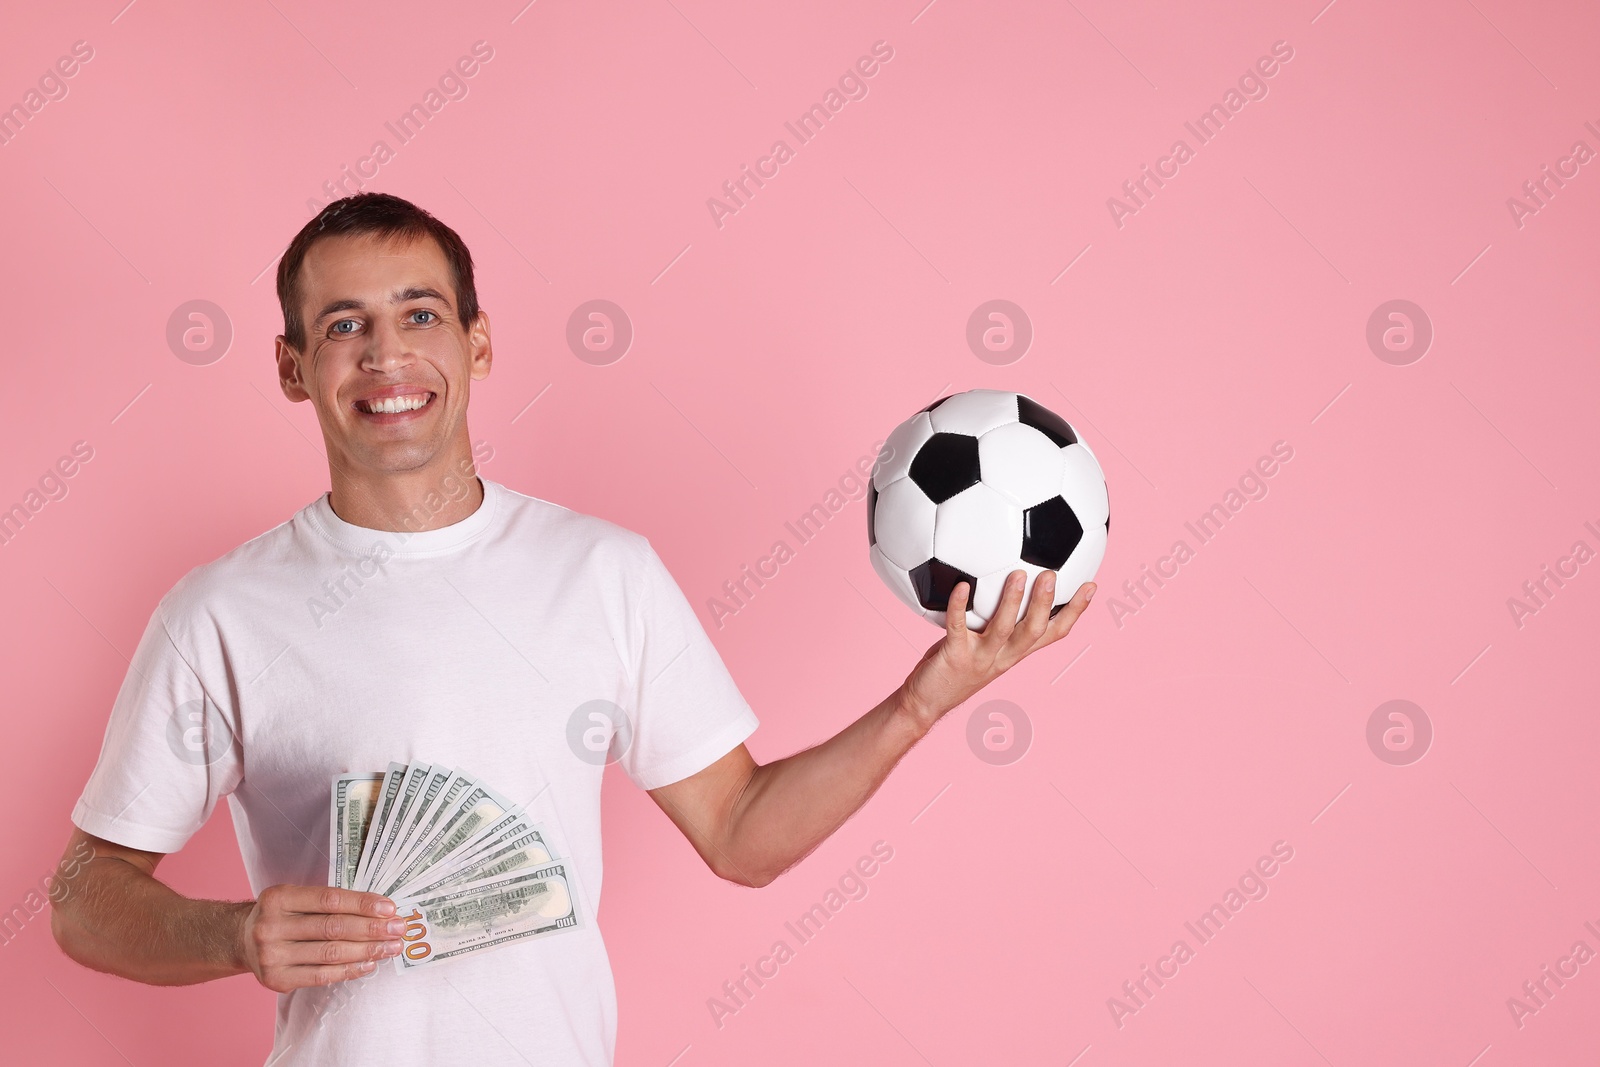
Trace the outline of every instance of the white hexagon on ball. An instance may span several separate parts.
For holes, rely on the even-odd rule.
[[[953,395],[940,402],[928,413],[935,432],[963,434],[976,437],[998,427],[1018,420],[1017,394],[995,390],[978,389]]]
[[[994,489],[980,482],[966,489],[938,505],[933,534],[933,557],[972,575],[984,574],[1017,561],[1022,543],[1023,525],[1022,510]]]
[[[877,545],[890,562],[908,571],[931,558],[935,552],[936,507],[918,485],[908,478],[902,478],[881,490],[877,500],[874,526]]]
[[[1038,430],[1017,421],[986,432],[979,440],[979,457],[982,482],[996,490],[1022,508],[1032,507],[1061,492],[1063,473],[1063,450]]]

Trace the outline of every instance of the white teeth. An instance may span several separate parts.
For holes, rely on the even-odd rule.
[[[406,396],[377,399],[362,402],[362,408],[369,413],[395,413],[419,409],[430,401],[430,394],[412,394]]]

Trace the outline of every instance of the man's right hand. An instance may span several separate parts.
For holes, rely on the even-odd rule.
[[[265,889],[243,917],[239,935],[240,959],[264,987],[280,993],[349,980],[372,973],[379,962],[399,954],[406,923],[396,918],[395,903],[379,894],[327,887],[279,885]]]

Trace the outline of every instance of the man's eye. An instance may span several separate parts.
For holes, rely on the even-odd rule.
[[[430,316],[437,319],[437,317],[434,312],[424,309],[418,309],[412,313],[412,316],[423,315]]]
[[[356,320],[352,319],[344,319],[333,323],[330,328],[330,332],[337,334],[343,333],[348,335],[358,325]],[[351,329],[342,329],[347,326],[351,327]]]

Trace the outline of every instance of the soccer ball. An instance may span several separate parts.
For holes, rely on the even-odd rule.
[[[870,479],[867,515],[872,566],[897,597],[920,615],[943,628],[951,592],[961,580],[970,583],[968,627],[980,631],[997,610],[1005,578],[1016,569],[1028,572],[1021,609],[1026,608],[1036,576],[1046,570],[1058,571],[1052,615],[1073,598],[1080,584],[1092,580],[1104,556],[1109,526],[1108,491],[1096,457],[1068,422],[1033,400],[1018,393],[981,389],[945,396],[898,426],[886,440]]]

